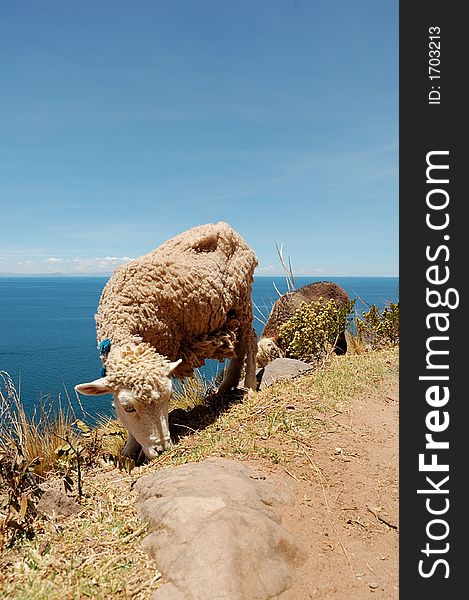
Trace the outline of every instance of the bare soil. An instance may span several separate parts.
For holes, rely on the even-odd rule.
[[[283,523],[304,546],[307,558],[302,568],[296,573],[293,587],[282,595],[282,600],[332,599],[337,600],[398,599],[398,382],[392,382],[385,393],[356,399],[351,408],[341,413],[325,415],[329,424],[310,446],[302,442],[302,449],[288,467],[272,467],[271,471],[286,472],[297,489],[295,506],[283,508]],[[266,468],[265,463],[256,467]]]

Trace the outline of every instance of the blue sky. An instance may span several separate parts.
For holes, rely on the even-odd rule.
[[[252,245],[259,259],[258,274],[282,274],[274,245],[282,244],[296,275],[329,276],[398,275],[398,1],[390,0],[98,0],[92,2],[19,0],[3,4],[0,22],[0,216],[0,273],[108,273],[118,264],[148,252],[167,239],[197,224],[226,220]]]

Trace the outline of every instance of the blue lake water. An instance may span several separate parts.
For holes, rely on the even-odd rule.
[[[94,316],[107,277],[0,277],[0,370],[9,373],[20,392],[22,401],[27,411],[31,411],[39,402],[41,396],[49,396],[55,401],[60,397],[67,405],[67,393],[73,406],[77,407],[73,385],[98,378],[101,365],[97,349]],[[358,310],[366,310],[368,304],[382,308],[388,301],[397,301],[399,296],[399,279],[395,277],[359,277],[331,278],[297,277],[295,283],[297,288],[314,281],[327,280],[334,281],[343,287],[355,302]],[[254,326],[259,335],[263,327],[261,320],[267,316],[273,303],[278,297],[274,282],[281,293],[287,291],[285,279],[281,277],[256,277],[253,288],[253,301],[257,308]],[[101,414],[112,414],[110,396],[96,397],[82,397],[82,403],[91,417]],[[213,364],[207,366],[206,371],[209,375],[213,370]]]

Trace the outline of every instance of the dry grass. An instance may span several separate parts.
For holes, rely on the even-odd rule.
[[[138,600],[148,597],[154,589],[158,574],[155,563],[137,547],[145,530],[134,509],[134,498],[131,489],[132,477],[104,465],[97,471],[88,473],[84,483],[85,496],[80,506],[80,512],[73,517],[63,518],[51,516],[38,522],[36,537],[6,552],[0,560],[0,598],[49,599],[54,600],[90,598],[134,598]]]
[[[364,395],[384,393],[390,380],[398,379],[398,348],[389,350],[337,357],[333,355],[322,369],[287,382],[278,383],[257,394],[251,392],[242,403],[236,402],[214,411],[194,392],[192,403],[196,406],[197,418],[186,429],[175,446],[147,465],[136,468],[128,475],[103,463],[85,473],[83,481],[84,495],[78,515],[64,519],[51,517],[37,521],[35,538],[9,550],[0,558],[0,597],[16,599],[134,598],[138,600],[148,599],[160,583],[157,564],[140,550],[139,544],[146,531],[135,511],[134,503],[133,482],[142,475],[178,464],[202,460],[209,456],[223,456],[241,459],[252,459],[281,464],[288,469],[300,445],[303,449],[314,445],[314,438],[328,427],[337,413],[353,406],[353,399]],[[191,414],[191,401],[181,411]]]
[[[222,372],[212,381],[206,380],[200,370],[196,369],[193,377],[185,379],[181,381],[176,380],[174,383],[171,402],[173,407],[184,409],[189,409],[204,402],[208,397],[216,388],[218,379],[222,380]]]
[[[58,457],[56,451],[72,433],[72,424],[76,418],[70,403],[65,407],[56,407],[46,398],[42,398],[34,412],[30,417],[24,410],[20,396],[8,374],[0,370],[0,450],[17,446],[26,459],[30,461],[37,457],[41,458],[35,470],[38,475],[43,476],[55,468]]]

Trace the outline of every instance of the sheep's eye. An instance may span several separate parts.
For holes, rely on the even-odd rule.
[[[135,408],[134,408],[130,405],[124,405],[123,408],[125,412],[130,413],[135,412]]]

